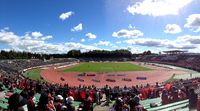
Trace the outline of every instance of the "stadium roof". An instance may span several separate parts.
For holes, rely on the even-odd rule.
[[[163,51],[164,53],[171,54],[178,54],[188,52],[186,51],[176,50],[173,50],[169,51]]]

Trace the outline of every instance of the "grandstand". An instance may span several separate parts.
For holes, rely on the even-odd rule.
[[[31,68],[44,67],[48,68],[55,67],[61,67],[80,62],[76,59],[54,59],[50,61],[43,61],[38,59],[20,60],[3,60],[0,62],[1,70],[1,74],[0,87],[1,91],[0,102],[0,106],[2,110],[7,110],[12,103],[9,98],[10,98],[12,94],[19,94],[25,99],[29,100],[30,96],[33,98],[34,106],[35,110],[42,108],[41,104],[43,104],[41,98],[44,98],[48,91],[49,98],[53,98],[55,104],[61,101],[67,102],[68,101],[62,98],[72,98],[70,104],[69,108],[75,108],[77,111],[85,107],[84,105],[91,104],[95,111],[104,110],[108,110],[117,107],[127,109],[131,109],[138,108],[142,110],[155,111],[165,111],[176,110],[185,111],[189,110],[191,100],[190,99],[190,87],[198,90],[200,80],[198,71],[199,67],[192,64],[197,64],[197,60],[200,56],[200,55],[194,55],[185,53],[183,54],[177,54],[173,55],[169,54],[161,55],[147,55],[137,60],[140,64],[153,65],[153,67],[159,67],[166,68],[169,70],[178,69],[188,71],[192,73],[192,77],[190,74],[175,74],[173,77],[174,81],[170,82],[157,82],[154,84],[138,85],[143,83],[141,83],[130,86],[120,87],[116,85],[115,87],[110,87],[106,85],[102,87],[80,85],[71,87],[69,84],[62,84],[64,85],[50,83],[45,81],[39,81],[28,78],[21,73]],[[116,75],[108,76],[106,77],[113,77],[115,76],[121,78],[121,81],[127,82],[135,82],[120,73]],[[117,102],[120,96],[123,100],[123,104],[127,104],[128,107],[123,106],[119,107],[120,103]],[[91,79],[97,83],[101,83],[101,81],[97,79]],[[89,77],[97,77],[93,74],[85,74],[85,76],[90,75]],[[114,81],[115,84],[119,83],[114,80],[114,79],[110,79],[110,81]],[[91,98],[85,103],[84,102],[87,97]],[[32,90],[34,95],[32,97],[31,95]],[[82,77],[80,75],[79,79],[84,80],[80,78]],[[63,78],[64,81],[68,78]],[[195,69],[196,71],[191,70]]]
[[[174,51],[172,55],[171,53],[170,54],[154,55],[145,56],[138,59],[139,61],[148,62],[153,62],[157,63],[166,64],[182,67],[189,69],[195,70],[196,71],[200,71],[200,67],[199,63],[200,59],[200,54],[190,53],[180,53],[176,52],[175,54]],[[172,51],[167,51],[168,53],[170,52]],[[176,54],[177,53],[179,54]]]

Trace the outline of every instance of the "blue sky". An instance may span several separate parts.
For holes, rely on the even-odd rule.
[[[98,49],[103,50],[127,49],[134,53],[138,53],[147,50],[158,53],[160,51],[180,49],[178,50],[186,50],[190,52],[200,52],[200,0],[58,0],[0,0],[0,49],[7,50],[28,51],[40,53],[65,53],[72,49],[78,49],[82,51],[86,51]]]

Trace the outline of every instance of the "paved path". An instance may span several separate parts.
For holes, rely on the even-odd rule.
[[[108,105],[105,105],[106,101],[105,97],[106,99],[105,95],[103,95],[103,99],[101,101],[103,102],[101,104],[94,107],[94,111],[109,111],[109,109],[113,106],[114,102],[110,103],[108,107]]]

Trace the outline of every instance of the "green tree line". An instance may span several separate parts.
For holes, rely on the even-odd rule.
[[[29,59],[33,58],[40,59],[60,58],[65,58],[69,57],[74,58],[96,58],[94,57],[103,58],[133,58],[138,56],[139,55],[150,55],[151,53],[150,51],[146,51],[140,54],[133,54],[128,50],[120,49],[122,50],[115,50],[111,51],[105,50],[95,50],[86,52],[82,52],[79,50],[71,50],[69,51],[65,54],[43,54],[27,52],[21,52],[10,50],[12,51],[7,51],[1,50],[0,53],[0,59]]]

